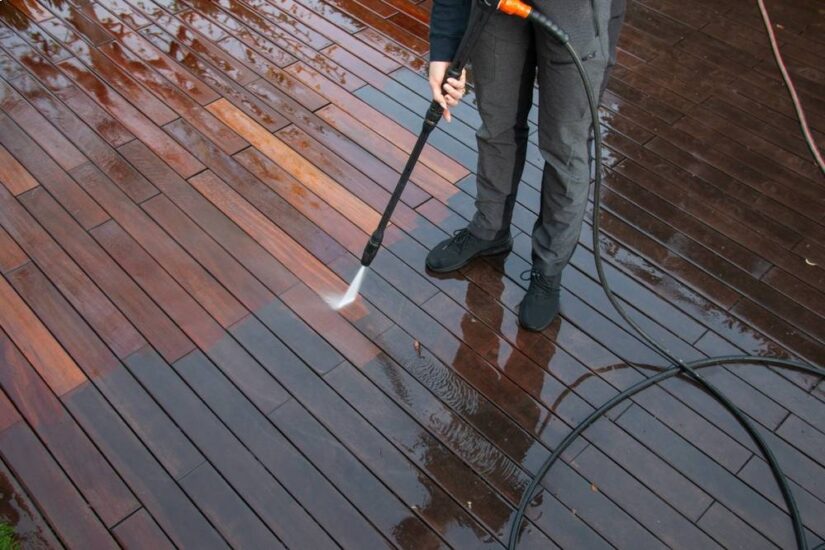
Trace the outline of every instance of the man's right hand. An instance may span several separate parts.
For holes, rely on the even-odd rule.
[[[451,121],[450,106],[457,105],[465,93],[466,79],[466,70],[462,70],[461,79],[449,78],[442,88],[441,84],[447,71],[452,63],[448,61],[432,61],[429,66],[429,82],[432,92],[432,98],[444,108],[444,118],[449,122]]]

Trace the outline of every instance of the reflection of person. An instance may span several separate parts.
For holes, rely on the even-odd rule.
[[[587,99],[578,73],[566,50],[545,31],[531,22],[497,12],[492,14],[471,56],[476,86],[478,110],[483,123],[477,132],[478,157],[476,212],[468,227],[436,246],[427,257],[427,267],[439,273],[459,269],[475,257],[509,251],[512,245],[509,226],[526,157],[528,137],[528,115],[532,102],[534,80],[538,73],[539,93],[538,145],[544,161],[541,204],[533,233],[532,266],[528,291],[520,306],[519,321],[526,329],[544,330],[558,313],[561,275],[577,244],[587,200],[591,160],[589,137],[592,126]],[[571,44],[581,57],[594,89],[603,92],[610,68],[615,64],[616,46],[627,0],[534,0],[535,8],[551,18],[570,35]],[[465,78],[449,80],[442,93],[439,87],[464,30],[473,0],[434,0],[431,21],[430,81],[434,98],[447,108],[456,105],[464,93]]]

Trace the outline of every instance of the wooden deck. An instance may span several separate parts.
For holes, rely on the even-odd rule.
[[[0,30],[0,484],[0,520],[16,522],[24,543],[85,549],[113,547],[158,548],[500,548],[522,491],[555,444],[596,406],[653,371],[625,367],[623,360],[662,365],[618,320],[595,281],[588,221],[564,283],[562,317],[541,335],[518,330],[515,312],[525,284],[542,162],[533,142],[515,215],[516,249],[505,259],[478,261],[454,277],[434,278],[422,268],[426,251],[472,216],[478,115],[470,99],[434,133],[363,289],[363,299],[340,314],[330,311],[318,295],[344,290],[417,134],[428,99],[424,70],[429,0],[2,0]],[[602,127],[607,146],[603,245],[615,289],[637,320],[684,359],[731,353],[767,354],[825,363],[825,187],[803,141],[753,1],[747,0],[633,0],[622,37],[619,63],[603,102]],[[521,548],[794,548],[792,526],[766,464],[734,420],[702,390],[675,378],[638,396],[589,429],[543,483],[549,489],[531,506]],[[705,371],[759,426],[788,474],[813,545],[825,539],[825,382],[800,374],[742,365]],[[779,38],[819,141],[825,144],[825,11],[817,0],[770,0]]]

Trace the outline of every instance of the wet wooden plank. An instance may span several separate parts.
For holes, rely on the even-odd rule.
[[[150,351],[131,356],[127,361],[135,375],[145,384],[187,434],[191,437],[217,469],[223,473],[245,502],[261,519],[267,526],[288,544],[311,544],[313,548],[331,548],[336,545],[329,537],[295,500],[264,468],[229,430],[184,383],[169,366],[164,366],[157,355]],[[231,508],[224,510],[235,516]]]
[[[5,82],[0,82],[0,107],[50,155],[63,169],[68,171],[86,161],[85,156],[26,101]]]
[[[360,142],[357,134],[348,136],[326,121],[320,116],[321,110],[312,113],[302,110],[289,98],[271,86],[255,82],[249,88],[274,107],[287,115],[296,127],[322,146],[330,149],[356,167],[362,173],[361,178],[366,175],[391,193],[398,179],[399,169],[396,173],[370,152],[371,147]],[[413,207],[425,202],[431,196],[422,190],[417,180],[421,170],[416,170],[412,179],[401,199],[403,203]],[[304,155],[308,157],[316,151],[311,144],[308,149],[298,140]],[[360,193],[365,200],[371,197],[372,193]],[[353,182],[348,178],[347,183],[357,183],[358,177]],[[449,182],[444,182],[445,187],[449,189]],[[321,166],[320,161],[314,164]],[[398,214],[403,215],[401,209]],[[313,144],[311,140],[307,142]]]
[[[100,50],[137,80],[161,99],[180,116],[185,118],[226,152],[232,154],[248,146],[248,143],[213,117],[196,102],[166,80],[155,73],[146,65],[140,61],[124,47],[117,43],[112,43],[102,46]]]
[[[11,194],[18,195],[39,185],[35,179],[4,147],[0,146],[0,176],[0,180],[6,187]]]
[[[382,483],[378,477],[359,461],[337,439],[303,408],[293,400],[269,415],[273,421],[285,434],[342,492],[383,532],[386,537],[402,547],[408,546],[427,549],[446,548],[445,544],[416,514],[415,508],[410,509]]]
[[[4,307],[0,309],[0,325],[34,368],[58,397],[86,382],[86,377],[63,348],[51,335],[46,328],[5,279],[0,279],[0,296],[3,300]]]
[[[142,204],[144,210],[164,229],[195,259],[227,288],[250,311],[255,312],[269,304],[274,298],[273,294],[231,257],[229,253],[214,241],[181,210],[163,195]]]
[[[192,184],[205,196],[251,236],[285,266],[320,295],[344,295],[347,285],[314,257],[309,252],[256,210],[243,198],[212,174],[206,173],[191,180]]]
[[[259,179],[266,184],[322,230],[333,238],[353,254],[360,254],[368,237],[368,233],[360,228],[284,171],[277,165],[259,152],[250,150],[240,154],[235,158]]]
[[[32,20],[36,22],[41,22],[54,16],[45,7],[36,0],[9,0],[11,4]]]
[[[264,414],[270,412],[256,410],[251,403],[222,377],[203,355],[193,354],[174,364],[183,377],[261,462],[330,535],[339,544],[346,547],[390,548],[388,544],[375,530],[351,505],[289,442],[270,422]]]
[[[120,265],[124,270],[135,278],[137,282],[155,301],[160,303],[172,319],[193,342],[204,349],[210,349],[223,338],[224,332],[220,325],[167,273],[140,246],[127,232],[113,220],[94,229],[90,232],[98,242]]]
[[[119,156],[112,147],[96,134],[84,123],[83,119],[70,110],[57,98],[53,96],[32,78],[24,77],[13,81],[13,85],[42,113],[52,121],[87,157],[112,178],[115,183],[135,201],[140,202],[157,193],[156,189],[142,176]]]
[[[44,232],[32,245],[46,254],[37,256],[38,264],[73,305],[91,324],[118,357],[123,358],[140,349],[146,342],[145,338],[160,350],[167,357],[178,358],[192,349],[193,344],[171,321],[162,314],[160,309],[128,276],[83,229],[71,222],[69,217],[51,197],[36,190],[25,196],[23,201],[40,223],[71,256],[63,261],[59,253],[53,258]],[[75,273],[74,262],[88,274],[88,278]]]
[[[148,394],[127,371],[86,322],[37,268],[30,264],[9,275],[10,282],[85,373],[94,380],[96,386],[173,477],[177,478],[194,468],[203,458]]]
[[[181,485],[193,499],[199,502],[205,514],[229,543],[238,547],[249,545],[256,547],[264,546],[279,549],[284,547],[275,536],[246,505],[214,467],[205,462],[180,480]]]
[[[293,65],[288,68],[294,75],[309,85],[316,86],[324,95],[364,123],[374,128],[382,128],[385,135],[406,151],[410,151],[415,141],[415,135],[397,124],[363,101],[348,94],[342,89],[306,65],[299,63]],[[421,156],[421,162],[431,168],[449,181],[454,182],[467,175],[467,171],[455,161],[430,146],[426,146]]]
[[[297,152],[289,147],[239,110],[227,102],[220,100],[209,106],[209,110],[247,139],[266,156],[281,166],[309,189],[347,218],[353,221],[366,232],[370,232],[377,226],[379,217],[377,213],[306,160]]]
[[[84,186],[112,216],[115,221],[125,230],[183,287],[224,327],[230,326],[244,316],[246,312],[242,305],[199,265],[172,239],[124,194],[115,188],[103,174],[90,165],[84,165],[77,170],[74,175]]]
[[[88,385],[72,393],[65,401],[66,406],[84,427],[113,466],[124,479],[144,506],[164,529],[167,534],[178,546],[201,545],[205,547],[222,547],[223,542],[201,513],[187,497],[175,481],[162,467],[95,388]],[[114,533],[117,537],[117,528]]]
[[[476,547],[496,546],[484,529],[443,491],[385,440],[348,405],[326,385],[296,356],[260,324],[251,320],[234,328],[233,333],[268,369],[277,374],[279,379],[308,410],[335,433],[337,438],[374,472],[437,532],[441,533],[448,542],[454,544],[467,544]],[[461,521],[445,521],[445,518],[461,518]],[[273,350],[277,350],[278,361],[274,361]]]
[[[144,36],[163,53],[183,66],[240,108],[255,117],[270,130],[275,130],[285,125],[286,121],[282,116],[267,107],[239,85],[224,75],[217,69],[204,62],[191,50],[177,41],[171,38],[159,28],[151,26],[142,31]]]
[[[28,257],[6,231],[0,227],[0,273],[6,273],[16,269],[29,261]]]
[[[49,521],[67,544],[83,547],[108,548],[118,548],[117,544],[88,504],[60,468],[34,433],[22,421],[0,432],[0,452],[6,462],[43,512],[44,517]],[[0,396],[0,401],[8,403],[5,396]]]
[[[272,292],[278,294],[293,285],[296,281],[295,277],[261,246],[244,232],[191,186],[155,156],[145,145],[136,142],[122,147],[121,152],[137,167],[171,200],[228,252],[234,257]]]
[[[112,466],[108,463],[50,388],[37,374],[43,369],[38,366],[37,358],[30,363],[5,334],[0,334],[0,349],[3,359],[3,367],[0,371],[0,383],[10,399],[57,460],[107,527],[112,527],[136,510],[139,505],[133,494]],[[0,288],[9,284],[3,280]],[[85,387],[87,382],[78,387]]]
[[[112,533],[120,545],[126,548],[139,548],[144,547],[165,550],[174,548],[172,543],[159,527],[146,510],[142,508],[113,529]]]
[[[124,98],[88,70],[75,59],[69,59],[64,63],[60,65],[61,69],[75,80],[83,89],[116,118],[136,136],[160,156],[182,176],[188,177],[202,170],[203,166],[185,150],[167,136],[144,115],[138,110],[127,102]]]

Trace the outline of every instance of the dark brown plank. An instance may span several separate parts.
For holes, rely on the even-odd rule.
[[[311,544],[313,548],[333,548],[335,544],[310,516],[266,470],[228,429],[184,383],[169,366],[165,365],[155,353],[146,351],[129,357],[127,362],[134,373],[150,390],[174,419],[202,450],[206,456],[227,479],[252,510],[260,517],[264,524],[287,543]],[[229,519],[237,514],[229,508],[224,510],[231,514]]]
[[[174,547],[172,543],[161,530],[145,509],[140,509],[131,516],[119,524],[112,532],[119,544],[128,549],[133,548],[137,549],[142,548],[172,549]]]
[[[137,509],[138,502],[118,474],[95,447],[92,442],[37,373],[32,365],[4,334],[0,334],[0,350],[4,367],[0,371],[0,383],[11,400],[67,473],[105,525],[112,527]]]
[[[24,423],[20,422],[0,432],[0,451],[6,463],[39,506],[45,517],[60,534],[61,539],[71,546],[103,548],[117,548],[118,546],[101,522],[32,431]],[[5,396],[0,396],[0,401],[7,402]]]

